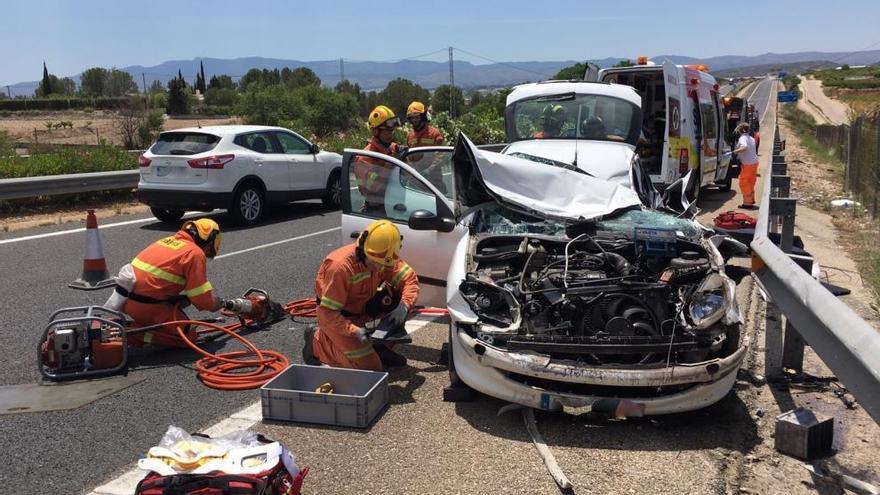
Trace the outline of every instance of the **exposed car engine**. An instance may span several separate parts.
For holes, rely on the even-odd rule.
[[[678,238],[673,231],[637,230],[633,239],[599,239],[583,234],[570,239],[550,239],[539,236],[492,236],[480,238],[472,247],[467,277],[458,289],[481,321],[474,329],[479,340],[502,348],[543,353],[555,358],[576,360],[599,365],[697,362],[736,350],[739,341],[738,326],[729,314],[732,307],[735,313],[734,285],[710,260],[714,259],[703,244]]]

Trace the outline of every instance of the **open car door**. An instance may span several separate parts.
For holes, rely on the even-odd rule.
[[[591,62],[586,62],[585,65],[586,65],[585,70],[583,77],[583,80],[587,82],[595,82],[599,81],[599,73],[600,69],[599,66]]]
[[[413,148],[398,158],[363,150],[345,149],[342,168],[342,243],[353,242],[369,223],[378,219],[387,219],[397,224],[403,238],[401,256],[417,274],[421,289],[418,304],[423,306],[446,307],[446,279],[454,249],[467,233],[467,229],[455,221],[452,202],[453,187],[451,158],[452,148],[448,147]],[[379,185],[370,190],[357,178],[365,176],[367,171],[375,171]]]

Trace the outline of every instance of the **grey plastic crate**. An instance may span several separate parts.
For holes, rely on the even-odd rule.
[[[292,364],[283,372],[261,387],[262,414],[264,419],[325,424],[364,428],[370,425],[377,415],[383,411],[388,403],[387,373],[379,372],[308,365]],[[334,394],[315,393],[315,388],[326,382],[331,382],[334,387]]]

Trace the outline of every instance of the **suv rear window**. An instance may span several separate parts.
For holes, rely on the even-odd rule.
[[[218,136],[203,133],[189,132],[171,132],[161,134],[156,143],[151,147],[150,151],[156,155],[193,155],[209,151],[215,147],[220,140]]]

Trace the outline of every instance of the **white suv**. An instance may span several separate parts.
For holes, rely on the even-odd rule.
[[[217,208],[226,209],[237,222],[248,225],[258,223],[268,204],[320,198],[327,207],[339,208],[341,154],[324,151],[297,134],[285,128],[264,126],[229,125],[179,129],[161,133],[158,139],[139,159],[140,177],[137,192],[138,200],[150,206],[155,217],[164,222],[178,222],[186,210],[210,211]]]

